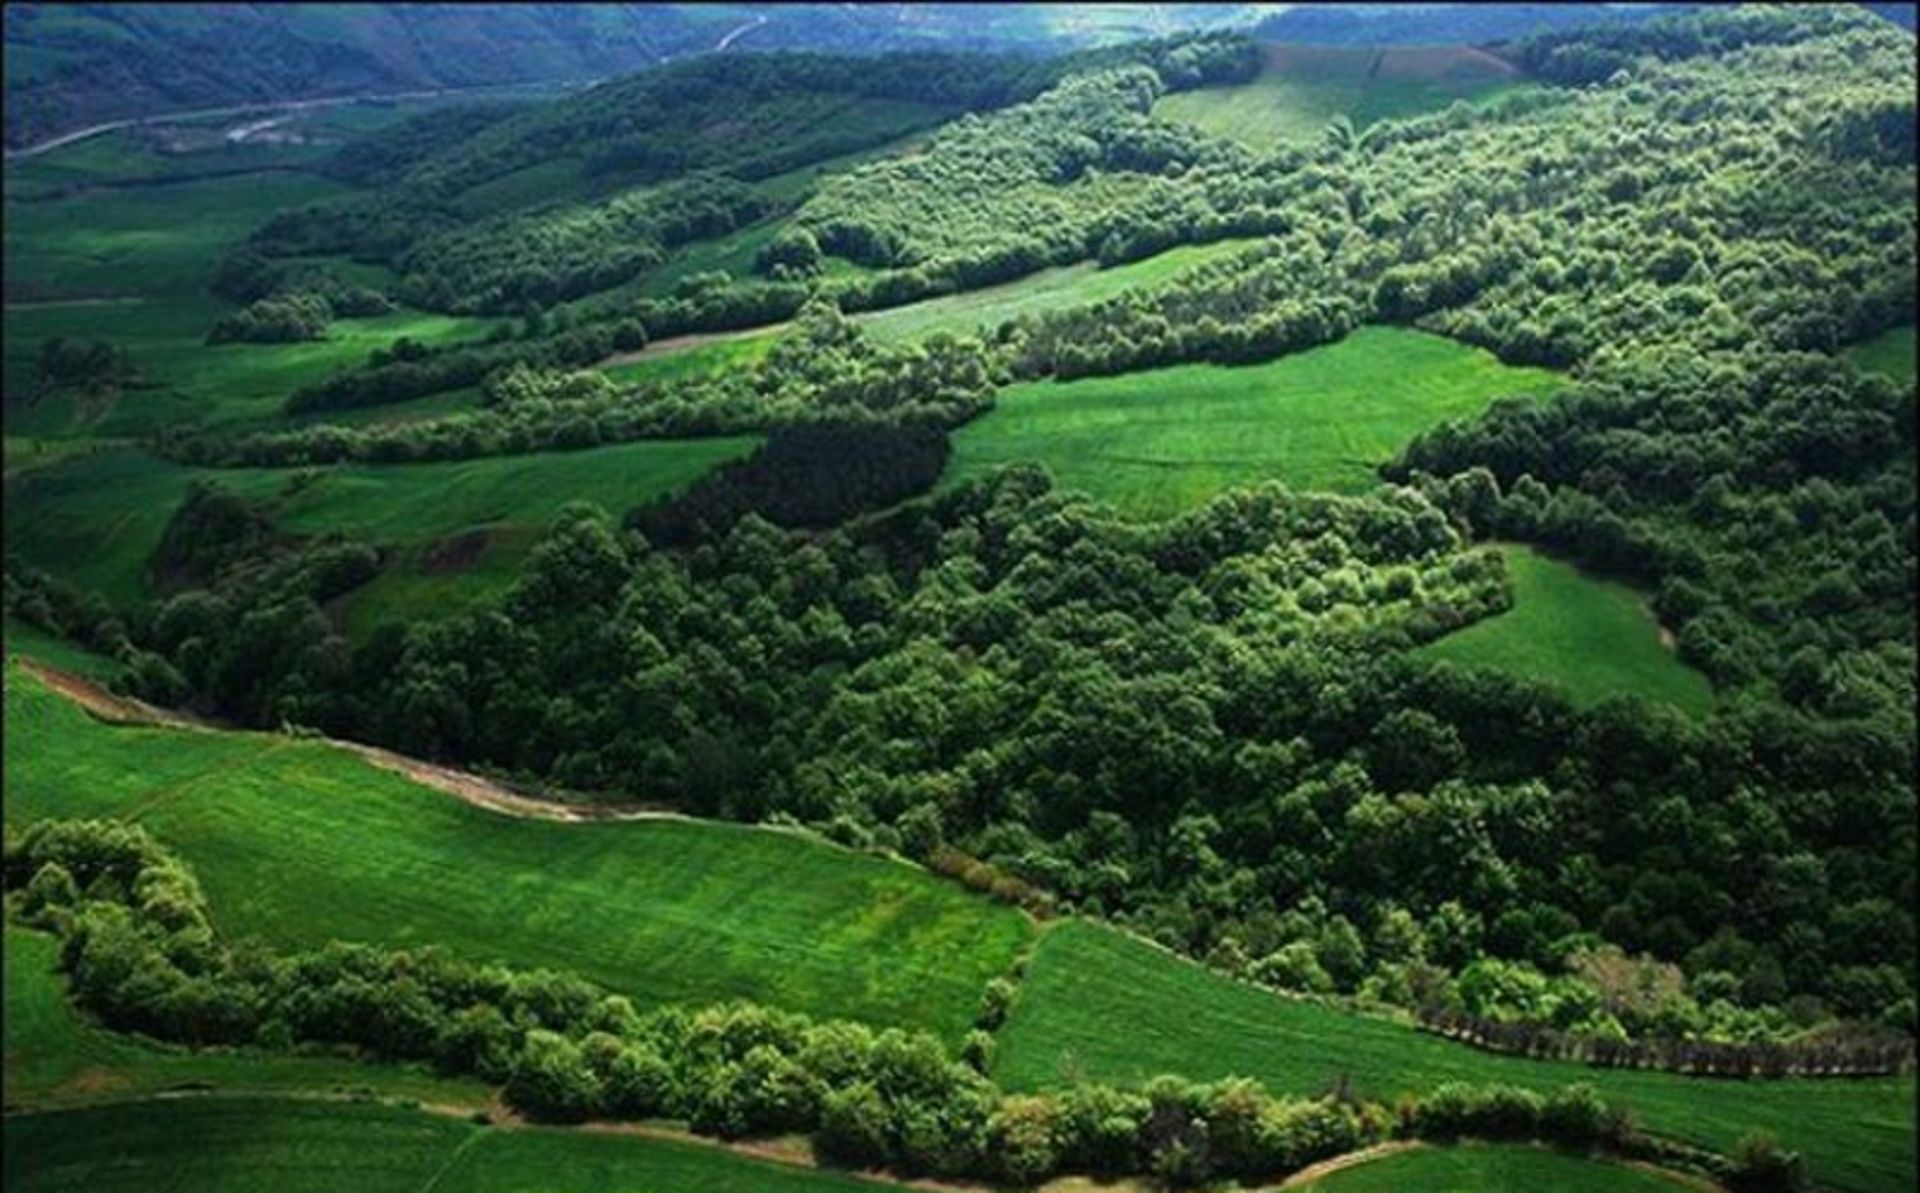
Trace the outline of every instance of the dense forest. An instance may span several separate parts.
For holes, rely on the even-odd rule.
[[[299,727],[604,800],[646,798],[698,816],[804,826],[848,847],[904,855],[1038,913],[1100,916],[1247,983],[1404,1016],[1493,1049],[1726,1075],[1889,1072],[1910,1065],[1916,1026],[1916,428],[1914,387],[1856,368],[1842,350],[1915,319],[1915,70],[1911,35],[1842,5],[1714,9],[1540,33],[1500,47],[1533,81],[1478,102],[1257,150],[1154,114],[1169,91],[1247,82],[1261,67],[1252,41],[1210,33],[1036,60],[926,52],[863,63],[808,53],[700,57],[558,101],[421,117],[344,148],[327,167],[351,192],[274,215],[219,264],[213,344],[320,341],[334,322],[404,307],[488,318],[484,337],[394,344],[288,391],[284,423],[161,431],[142,446],[195,475],[146,568],[153,599],[116,603],[17,557],[5,571],[8,615],[115,655],[127,693],[250,726]],[[190,1043],[345,1042],[505,1083],[510,1103],[548,1119],[685,1117],[703,1134],[810,1132],[825,1157],[913,1174],[1033,1182],[1059,1172],[1262,1179],[1392,1134],[1593,1140],[1631,1152],[1637,1134],[1583,1093],[1446,1089],[1394,1109],[1340,1097],[1291,1102],[1233,1083],[1007,1095],[985,1076],[995,1009],[966,1049],[748,1006],[639,1010],[568,978],[346,947],[267,958],[216,943],[192,875],[138,830],[66,823],[8,842],[6,884],[62,944],[78,995],[110,1023]],[[1382,323],[1434,333],[1558,375],[1549,395],[1508,398],[1410,437],[1356,495],[1247,484],[1158,523],[1130,518],[1027,463],[949,485],[954,432],[992,413],[1005,386],[1288,357]],[[444,616],[349,634],[336,606],[393,561],[370,536],[290,531],[237,470],[469,461],[725,434],[762,435],[751,453],[632,509],[568,503],[501,594]],[[1705,717],[1626,695],[1588,703],[1531,678],[1433,661],[1421,648],[1513,608],[1504,544],[1534,545],[1643,592],[1676,654],[1713,684]],[[1076,266],[1109,270],[1203,243],[1211,257],[1114,296],[906,339],[874,335],[854,316]],[[597,366],[673,336],[764,327],[766,353],[723,370],[618,383]],[[745,269],[646,285],[683,248],[772,225]],[[61,341],[42,350],[48,385],[123,375],[111,348]],[[470,404],[392,420],[328,420],[467,387]],[[786,188],[768,180],[913,136],[913,145]],[[505,200],[531,169],[565,198]],[[360,284],[322,255],[382,267],[391,283]]]

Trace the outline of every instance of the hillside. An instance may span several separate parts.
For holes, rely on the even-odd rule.
[[[868,52],[921,48],[1046,51],[1246,22],[1247,7],[1168,4],[1089,6],[1071,13],[1047,5],[923,5],[607,4],[586,8],[562,4],[444,6],[400,3],[365,6],[348,18],[318,3],[232,6],[215,15],[207,6],[22,4],[6,7],[7,145],[11,150],[98,123],[177,112],[319,97],[472,88],[532,82],[590,82],[690,55],[727,50],[811,49]]]
[[[1862,6],[717,6],[219,6],[9,8],[9,113],[63,120],[111,93],[148,108],[333,85],[434,91],[133,122],[7,157],[4,192],[6,1086],[9,1188],[851,1189],[1152,1193],[1241,1188],[1895,1193],[1915,1181],[1916,701],[1916,66],[1910,32]]]

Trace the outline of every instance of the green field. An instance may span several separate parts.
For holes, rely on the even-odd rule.
[[[1268,64],[1252,82],[1226,87],[1204,88],[1165,95],[1154,107],[1156,117],[1189,123],[1262,151],[1282,142],[1302,142],[1316,139],[1336,116],[1346,115],[1357,132],[1381,120],[1408,118],[1445,108],[1457,100],[1484,101],[1524,85],[1515,81],[1511,69],[1468,47],[1379,48],[1277,45],[1265,47]]]
[[[1463,1145],[1443,1148],[1421,1148],[1396,1153],[1342,1170],[1299,1187],[1313,1193],[1499,1193],[1669,1193],[1694,1186],[1648,1171],[1536,1147]]]
[[[61,669],[104,682],[122,669],[115,661],[80,644],[67,641],[9,615],[4,620],[5,654],[24,653]]]
[[[1848,349],[1847,356],[1858,368],[1883,374],[1903,384],[1912,384],[1916,375],[1916,327],[1911,325],[1891,329]]]
[[[1238,1075],[1255,1078],[1278,1090],[1317,1095],[1346,1075],[1361,1096],[1389,1100],[1452,1080],[1510,1082],[1548,1091],[1581,1080],[1630,1105],[1647,1129],[1718,1150],[1730,1150],[1749,1129],[1765,1128],[1805,1154],[1817,1182],[1859,1193],[1896,1193],[1913,1187],[1915,1172],[1914,1079],[1728,1081],[1520,1059],[1481,1051],[1390,1022],[1288,998],[1236,982],[1107,928],[1083,921],[1064,921],[1043,933],[1009,1021],[999,1035],[993,1074],[1010,1089],[1041,1089],[1069,1075],[1136,1083],[1166,1071],[1209,1080]]]
[[[1504,366],[1488,352],[1428,333],[1391,327],[1366,327],[1333,344],[1250,366],[1186,365],[1107,377],[1025,383],[1001,390],[994,410],[956,431],[946,483],[956,483],[1018,460],[1040,461],[1065,487],[1083,490],[1137,516],[1166,516],[1193,508],[1226,488],[1278,478],[1296,488],[1352,493],[1377,485],[1376,469],[1420,431],[1447,419],[1473,415],[1499,395],[1546,392],[1557,380],[1551,371]]]
[[[458,1119],[390,1105],[263,1098],[203,1097],[14,1116],[7,1119],[6,1188],[24,1193],[264,1193],[568,1193],[587,1189],[663,1193],[845,1193],[891,1187],[865,1179],[756,1160],[713,1146],[629,1135],[546,1128],[483,1127]]]
[[[380,769],[335,746],[267,734],[104,726],[11,663],[7,681],[6,824],[17,827],[45,817],[120,817],[141,822],[196,869],[222,931],[296,949],[339,939],[404,947],[437,944],[471,959],[569,970],[628,994],[643,1006],[665,1001],[703,1004],[741,997],[816,1015],[926,1028],[954,1042],[971,1024],[986,980],[1003,972],[1033,932],[1023,915],[902,863],[861,855],[783,831],[672,818],[583,824],[515,818],[484,811]]]
[[[723,333],[713,336],[691,336],[660,342],[630,359],[602,366],[602,371],[617,383],[631,385],[675,382],[728,370],[748,367],[764,358],[778,340],[778,332],[764,331],[748,334]]]
[[[1503,548],[1515,598],[1514,608],[1454,632],[1422,648],[1424,656],[1462,664],[1492,667],[1559,685],[1580,704],[1589,705],[1614,695],[1638,695],[1701,716],[1711,706],[1713,695],[1707,677],[1680,661],[1662,639],[1662,630],[1642,594],[1625,585],[1596,577],[1525,546]]]
[[[1257,242],[1243,238],[1177,247],[1144,259],[1103,269],[1092,261],[1048,269],[999,285],[940,297],[856,316],[865,330],[878,339],[896,342],[920,337],[938,330],[967,335],[992,328],[1013,318],[1099,302],[1131,289],[1156,287],[1193,266],[1230,255]]]
[[[318,1056],[309,1057],[219,1049],[192,1051],[105,1030],[84,1019],[71,1005],[57,968],[58,942],[50,936],[8,924],[5,935],[5,1100],[9,1109],[22,1105],[43,1108],[136,1096],[188,1085],[234,1091],[317,1093],[374,1090],[386,1095],[469,1104],[484,1103],[488,1092],[476,1082],[441,1077],[416,1068]]]
[[[272,503],[280,526],[296,533],[339,531],[401,550],[397,565],[351,597],[350,617],[367,618],[384,611],[400,617],[449,608],[439,602],[468,603],[505,588],[524,553],[553,514],[570,500],[592,501],[615,513],[680,488],[718,463],[747,453],[757,441],[750,436],[699,440],[645,441],[575,451],[404,465],[340,465],[317,469],[192,469],[129,449],[96,452],[42,468],[10,481],[5,524],[10,547],[35,564],[122,601],[147,596],[146,569],[169,520],[194,478],[205,478],[249,497]],[[485,549],[456,570],[443,568],[423,587],[420,553],[451,535],[484,527]]]
[[[203,344],[208,328],[233,306],[207,293],[208,283],[221,256],[276,211],[342,193],[340,185],[311,175],[277,173],[126,190],[90,192],[58,200],[8,203],[5,245],[7,432],[51,437],[144,435],[167,425],[273,421],[291,390],[364,360],[369,352],[406,336],[427,344],[479,338],[495,321],[400,310],[381,317],[335,321],[325,341],[291,344]],[[19,399],[32,391],[33,361],[42,340],[57,337],[107,340],[127,352],[144,382],[103,403],[56,395],[26,407]]]

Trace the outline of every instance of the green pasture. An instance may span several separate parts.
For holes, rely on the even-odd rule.
[[[1444,109],[1457,100],[1483,102],[1525,85],[1469,47],[1379,49],[1368,47],[1268,46],[1268,64],[1252,81],[1234,86],[1205,88],[1168,94],[1155,103],[1154,114],[1163,119],[1193,124],[1205,131],[1262,150],[1281,144],[1316,140],[1334,118],[1345,115],[1357,133],[1380,121],[1412,117]]]
[[[1913,1077],[1848,1080],[1798,1079],[1739,1081],[1587,1067],[1576,1063],[1529,1060],[1482,1051],[1388,1021],[1282,996],[1226,977],[1108,928],[1078,920],[1061,922],[1042,934],[1011,1016],[999,1034],[993,1074],[1010,1089],[1043,1089],[1073,1075],[1132,1084],[1166,1072],[1209,1081],[1235,1075],[1254,1078],[1277,1090],[1315,1095],[1332,1089],[1344,1076],[1361,1096],[1389,1101],[1451,1081],[1506,1082],[1547,1092],[1581,1080],[1631,1107],[1647,1130],[1728,1152],[1751,1129],[1763,1127],[1806,1155],[1816,1182],[1852,1193],[1897,1193],[1913,1187],[1916,1170]]]
[[[64,639],[7,614],[4,620],[4,652],[9,657],[17,653],[27,655],[63,670],[101,681],[110,679],[121,671],[120,664],[82,644]]]
[[[1024,383],[1001,390],[993,410],[956,431],[946,483],[956,483],[1016,461],[1045,463],[1063,486],[1085,491],[1135,516],[1162,517],[1193,508],[1226,488],[1277,479],[1299,489],[1354,493],[1377,484],[1376,470],[1418,432],[1451,418],[1473,416],[1499,395],[1547,393],[1558,380],[1549,370],[1505,366],[1489,352],[1421,331],[1382,326],[1361,328],[1338,342],[1251,366],[1185,365],[1106,377]]]
[[[124,602],[150,595],[146,577],[150,560],[191,481],[202,478],[271,505],[282,529],[305,534],[339,531],[399,551],[398,564],[350,597],[350,603],[404,617],[472,601],[505,587],[525,552],[561,505],[577,500],[596,502],[614,514],[682,487],[715,465],[752,450],[754,437],[645,441],[582,450],[423,464],[337,465],[311,469],[194,469],[129,449],[98,451],[37,469],[10,482],[5,523],[10,548],[38,566]],[[441,567],[426,586],[407,579],[408,571],[419,572],[418,554],[448,536],[467,531],[484,531],[487,551],[457,567]]]
[[[671,818],[571,823],[513,817],[485,811],[381,769],[338,747],[276,735],[108,726],[95,720],[14,665],[7,681],[6,824],[16,827],[47,817],[119,817],[142,823],[195,867],[222,931],[288,948],[315,947],[335,938],[411,948],[433,943],[469,959],[574,971],[647,1004],[708,1004],[739,997],[812,1014],[928,1029],[955,1043],[973,1021],[985,981],[1003,972],[1033,932],[1023,915],[902,863],[862,855],[785,831]]]
[[[88,193],[52,201],[8,203],[5,242],[5,415],[9,434],[45,436],[140,436],[170,425],[276,420],[289,392],[363,360],[403,336],[428,344],[481,337],[496,321],[402,310],[374,318],[336,320],[324,342],[205,345],[206,331],[233,306],[208,294],[207,284],[222,255],[277,211],[343,193],[340,185],[312,175],[268,174]],[[126,351],[142,381],[101,399],[63,392],[34,400],[34,361],[42,341],[55,337],[107,341]],[[345,276],[366,280],[364,267],[338,270]]]
[[[48,202],[8,202],[5,236],[6,302],[114,296],[199,297],[222,253],[278,211],[347,192],[341,184],[310,174],[272,174],[251,177],[210,179],[157,187],[100,191]]]
[[[602,371],[615,381],[624,385],[673,382],[751,366],[766,356],[778,338],[779,332],[765,331],[753,334],[722,334],[712,337],[689,337],[682,341],[663,341],[620,363],[602,366]]]
[[[1440,1148],[1419,1147],[1336,1171],[1298,1187],[1305,1193],[1495,1193],[1671,1193],[1696,1186],[1651,1171],[1539,1147],[1464,1145]]]
[[[285,344],[204,344],[205,333],[231,306],[209,295],[192,293],[108,302],[9,305],[6,310],[6,422],[9,433],[45,436],[139,437],[173,425],[222,426],[223,431],[237,429],[233,423],[282,423],[282,404],[293,390],[364,362],[370,353],[405,336],[428,345],[481,338],[495,321],[401,309],[379,317],[335,320],[325,340]],[[40,342],[54,337],[107,341],[127,352],[141,381],[100,399],[65,390],[30,401]],[[342,418],[334,411],[326,421],[365,421]]]
[[[1891,329],[1848,349],[1846,355],[1857,367],[1866,371],[1881,373],[1903,384],[1912,384],[1916,375],[1916,327],[1911,324]]]
[[[877,339],[898,342],[940,331],[958,334],[974,334],[1017,317],[1096,303],[1130,290],[1156,287],[1194,266],[1232,254],[1255,243],[1253,239],[1239,238],[1200,244],[1179,246],[1147,258],[1103,269],[1092,261],[1046,269],[1006,283],[857,315],[864,328]]]
[[[6,1187],[28,1193],[339,1193],[569,1193],[582,1190],[618,1190],[651,1193],[849,1193],[899,1187],[847,1175],[758,1160],[709,1144],[578,1129],[480,1126],[459,1118],[394,1105],[256,1097],[197,1097],[13,1116],[8,1119]]]
[[[9,924],[5,932],[5,1100],[9,1110],[22,1106],[42,1108],[133,1097],[181,1087],[210,1088],[225,1091],[328,1093],[371,1090],[394,1096],[475,1103],[484,1101],[488,1092],[477,1082],[440,1077],[417,1067],[359,1061],[323,1055],[304,1056],[231,1049],[189,1050],[98,1027],[72,1006],[58,967],[59,944],[52,936]]]
[[[1681,661],[1663,640],[1662,631],[1644,596],[1627,585],[1597,577],[1527,547],[1514,545],[1503,549],[1515,603],[1510,610],[1456,631],[1420,649],[1426,657],[1469,665],[1490,667],[1557,684],[1582,705],[1617,695],[1635,695],[1667,704],[1694,715],[1703,715],[1713,702],[1712,688],[1704,675]]]

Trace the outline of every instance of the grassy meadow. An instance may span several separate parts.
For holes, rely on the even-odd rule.
[[[324,1093],[374,1090],[386,1095],[440,1101],[483,1102],[488,1092],[478,1082],[441,1077],[419,1068],[345,1059],[223,1049],[189,1050],[103,1029],[86,1019],[70,1002],[58,966],[59,945],[55,937],[9,924],[5,931],[5,1100],[9,1110],[26,1105],[41,1109],[141,1096],[186,1086],[230,1091]]]
[[[571,824],[490,813],[371,765],[337,747],[272,734],[105,726],[10,663],[7,682],[6,824],[16,828],[43,818],[119,817],[143,824],[196,869],[222,931],[288,948],[314,947],[335,939],[408,947],[435,944],[472,959],[574,971],[649,1004],[664,1001],[706,1004],[739,997],[816,1015],[924,1028],[957,1043],[972,1021],[986,980],[1004,971],[1033,933],[1023,915],[902,863],[862,855],[783,831],[672,818]]]
[[[1354,493],[1378,484],[1375,470],[1415,434],[1446,419],[1475,414],[1497,396],[1549,391],[1557,377],[1547,370],[1506,366],[1487,352],[1427,333],[1392,327],[1365,327],[1332,344],[1250,366],[1183,365],[1110,377],[1019,384],[1000,391],[995,409],[958,430],[945,483],[954,483],[1021,459],[1045,463],[1064,487],[1081,489],[1136,516],[1159,517],[1182,513],[1230,487],[1276,479],[1299,489]]]
[[[382,576],[349,597],[349,616],[365,622],[381,611],[403,617],[470,602],[500,591],[552,515],[570,500],[594,501],[614,514],[680,488],[715,465],[752,450],[754,436],[699,440],[645,441],[575,451],[404,465],[338,465],[315,469],[194,469],[128,449],[104,450],[57,462],[11,481],[5,525],[11,549],[35,564],[123,601],[148,595],[147,566],[175,510],[194,479],[205,479],[272,506],[279,526],[295,533],[343,532],[397,550],[398,560]],[[463,531],[484,535],[484,549],[455,568],[430,564],[432,547]],[[434,582],[415,599],[410,593],[430,573]]]
[[[1672,1193],[1697,1186],[1650,1171],[1538,1147],[1467,1145],[1440,1148],[1418,1147],[1345,1168],[1297,1187],[1305,1193],[1494,1193]]]
[[[1916,375],[1916,327],[1912,324],[1891,329],[1848,349],[1846,356],[1858,367],[1864,370],[1883,374],[1903,384],[1912,384]]]
[[[1469,47],[1365,47],[1269,45],[1262,72],[1248,83],[1172,93],[1157,101],[1153,114],[1163,119],[1184,122],[1256,149],[1315,140],[1336,116],[1346,116],[1358,133],[1378,121],[1416,116],[1443,109],[1457,100],[1482,102],[1520,86],[1511,67]]]
[[[347,193],[342,185],[312,174],[283,172],[197,180],[131,189],[89,191],[57,199],[8,202],[5,242],[5,382],[8,434],[52,437],[145,435],[168,425],[212,425],[275,420],[290,391],[366,359],[367,354],[404,336],[429,344],[481,337],[496,321],[401,309],[380,317],[336,320],[326,340],[302,343],[204,345],[211,324],[234,307],[206,291],[220,257],[278,210]],[[43,339],[107,340],[126,352],[142,381],[106,400],[59,393],[32,402],[35,355]],[[90,141],[51,156],[85,150]]]
[[[847,1193],[893,1187],[857,1177],[762,1161],[709,1145],[633,1135],[552,1128],[482,1127],[463,1119],[393,1105],[255,1097],[198,1097],[9,1117],[6,1188],[31,1193],[335,1193],[522,1193],[529,1189],[568,1190],[617,1189],[664,1193]]]
[[[1143,259],[1103,269],[1091,261],[1042,270],[1011,282],[858,315],[863,328],[877,339],[895,342],[918,338],[937,331],[972,335],[1022,315],[1032,315],[1104,301],[1128,290],[1150,288],[1164,283],[1188,268],[1230,255],[1256,242],[1252,239],[1238,238],[1200,244],[1179,246]]]
[[[1706,676],[1680,661],[1663,639],[1662,630],[1642,594],[1623,584],[1596,577],[1526,546],[1510,545],[1503,549],[1514,594],[1514,608],[1456,631],[1422,648],[1425,657],[1474,666],[1486,666],[1554,683],[1583,705],[1617,695],[1637,695],[1700,716],[1711,706],[1713,694]]]
[[[1893,1193],[1913,1187],[1916,1169],[1913,1077],[1852,1080],[1797,1079],[1740,1081],[1687,1077],[1655,1071],[1599,1069],[1573,1063],[1529,1060],[1486,1052],[1391,1022],[1285,997],[1237,982],[1111,929],[1084,921],[1063,921],[1043,932],[1009,1020],[999,1034],[993,1075],[1011,1089],[1045,1088],[1071,1075],[1135,1084],[1163,1072],[1210,1080],[1233,1076],[1254,1077],[1274,1089],[1314,1095],[1331,1089],[1344,1075],[1361,1096],[1389,1100],[1452,1080],[1509,1082],[1545,1091],[1583,1080],[1631,1107],[1648,1130],[1718,1150],[1729,1151],[1748,1130],[1763,1127],[1806,1155],[1816,1182],[1852,1193]]]

